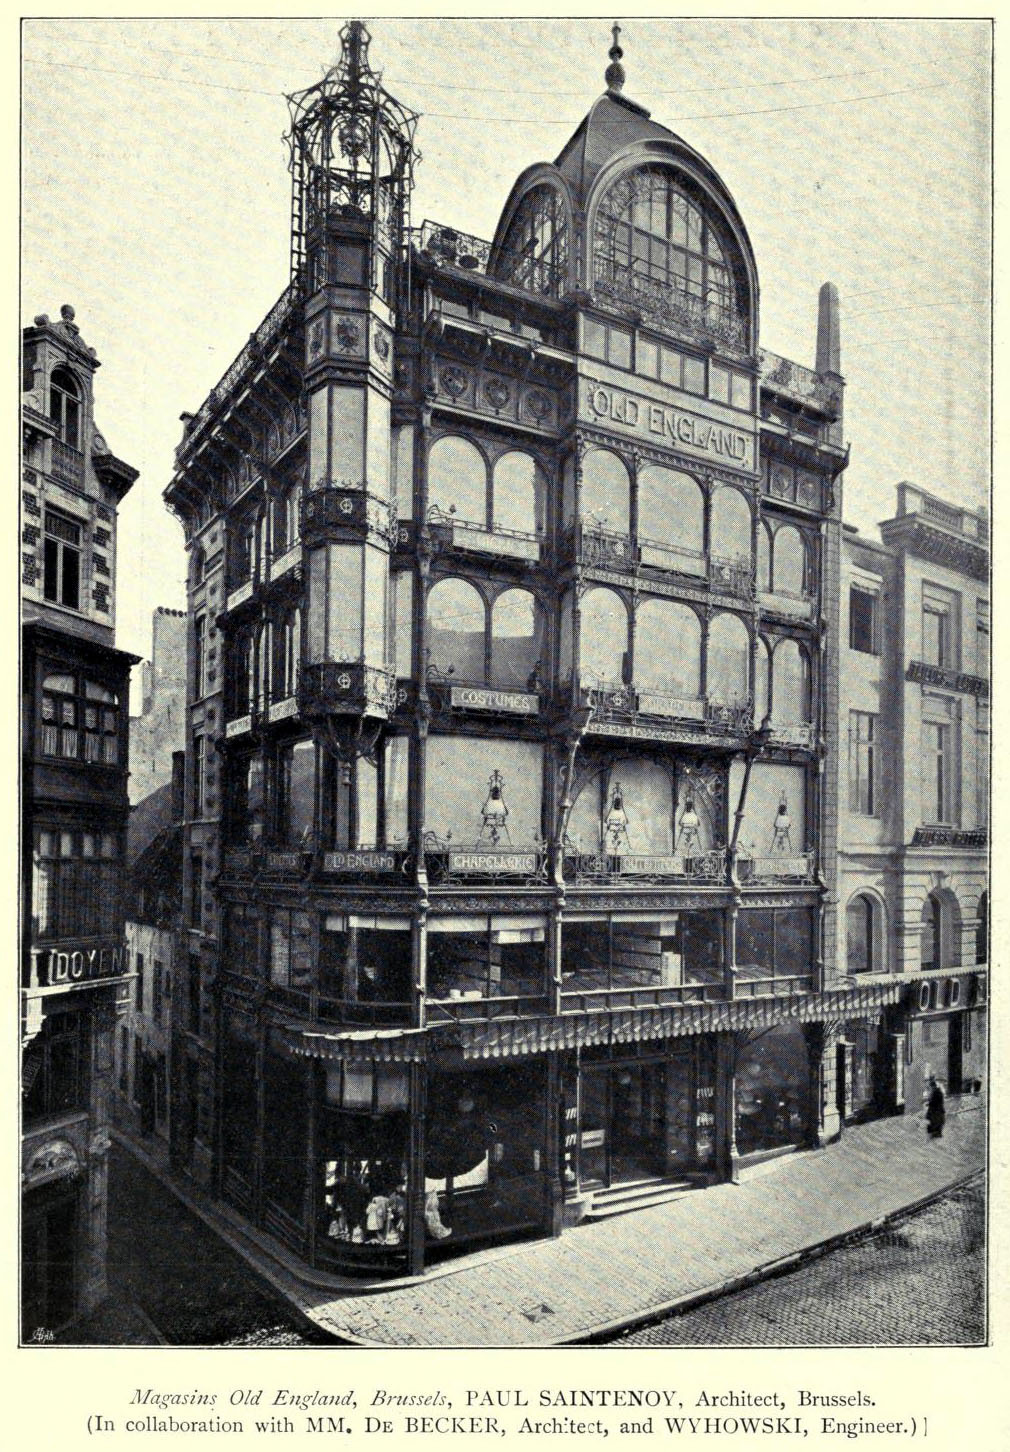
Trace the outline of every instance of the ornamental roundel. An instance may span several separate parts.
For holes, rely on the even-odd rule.
[[[527,401],[528,408],[533,417],[539,422],[548,416],[551,411],[551,400],[546,394],[538,390],[532,390],[528,396]]]
[[[447,366],[441,370],[440,379],[443,389],[454,398],[460,397],[467,388],[467,376],[463,370],[454,366]]]
[[[389,341],[384,331],[377,327],[374,334],[374,351],[381,361],[385,361],[389,358],[390,346]]]
[[[349,689],[351,685],[351,676],[346,672],[341,672],[337,678],[337,685],[343,690]]]
[[[486,382],[484,390],[485,398],[495,410],[500,410],[509,402],[510,392],[507,386],[500,379],[492,378]]]
[[[354,350],[361,339],[361,326],[355,318],[343,317],[338,320],[336,327],[336,338],[341,349],[346,352]]]

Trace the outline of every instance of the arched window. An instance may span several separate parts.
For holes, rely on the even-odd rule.
[[[755,689],[754,720],[756,725],[760,726],[770,712],[770,654],[768,645],[763,638],[759,638],[755,658]]]
[[[987,964],[989,955],[988,940],[988,892],[983,892],[979,900],[976,913],[975,956],[977,964]]]
[[[639,608],[636,621],[634,679],[637,688],[671,695],[683,699],[694,699],[700,695],[701,627],[697,614],[687,605],[668,600],[646,599]]]
[[[536,598],[531,592],[517,588],[504,591],[494,602],[491,620],[491,680],[494,685],[524,689],[534,689],[540,684],[539,677],[542,671],[543,635],[543,615]]]
[[[713,700],[723,704],[744,705],[749,697],[749,670],[750,638],[746,627],[739,617],[728,612],[720,612],[713,617],[709,628],[708,651],[707,694]]]
[[[763,591],[771,591],[772,587],[771,562],[771,543],[767,525],[763,522],[758,526],[757,539],[757,589]]]
[[[296,541],[298,534],[298,515],[300,488],[295,484],[283,494],[274,498],[272,503],[271,540],[272,553],[275,557],[284,553]]]
[[[652,165],[624,174],[612,185],[599,206],[594,237],[596,282],[627,287],[634,291],[670,291],[725,323],[738,322],[737,291],[719,226],[700,201],[688,196],[687,188],[669,168]]]
[[[628,617],[624,602],[615,591],[605,588],[594,588],[587,592],[581,603],[580,678],[584,685],[619,685],[623,680],[624,660],[627,649]]]
[[[775,722],[792,725],[809,722],[810,716],[810,677],[808,657],[799,643],[792,639],[783,639],[776,645],[772,659],[772,708]]]
[[[921,916],[920,939],[920,969],[925,970],[934,969],[943,967],[944,911],[942,902],[937,894],[931,892],[923,905]]]
[[[846,936],[847,970],[849,974],[870,973],[883,971],[883,964],[878,962],[881,939],[879,928],[879,905],[869,894],[856,894],[850,901],[846,910]]]
[[[643,548],[643,563],[665,565],[691,574],[704,574],[704,497],[700,486],[687,474],[655,465],[646,465],[638,474],[638,539]],[[649,543],[663,546],[663,550],[651,557]]]
[[[524,452],[512,451],[498,459],[493,471],[493,527],[497,530],[506,530],[524,533],[541,532],[542,522],[541,492],[537,487],[537,468],[534,459]]]
[[[448,436],[436,441],[430,451],[428,465],[428,490],[429,506],[432,511],[485,527],[487,522],[487,471],[485,461],[479,450],[467,440],[457,436]]]
[[[485,676],[485,607],[483,599],[474,586],[459,578],[449,578],[436,583],[430,590],[427,603],[429,630],[429,664],[441,675],[451,675],[464,682],[483,683]]]
[[[80,430],[80,388],[74,376],[69,369],[58,367],[52,373],[50,381],[50,418],[55,424],[59,441],[76,449],[81,449]]]
[[[630,532],[630,480],[627,469],[619,457],[610,450],[592,449],[585,456],[583,462],[581,500],[583,526],[600,526],[615,534],[626,535]]]
[[[522,199],[510,224],[503,243],[497,270],[502,279],[527,290],[558,298],[564,292],[568,266],[568,228],[563,198],[556,188],[548,184],[535,187]]]
[[[775,592],[800,597],[805,594],[807,585],[806,548],[800,531],[792,525],[780,526],[774,535],[773,564],[773,588]]]
[[[724,485],[716,489],[712,498],[710,547],[712,555],[722,559],[750,561],[752,552],[751,537],[752,516],[749,504],[741,491]]]

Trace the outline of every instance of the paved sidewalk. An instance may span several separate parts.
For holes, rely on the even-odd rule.
[[[326,1332],[343,1341],[372,1346],[549,1346],[587,1340],[768,1274],[793,1260],[930,1198],[984,1168],[985,1124],[982,1100],[968,1098],[952,1106],[942,1140],[928,1140],[922,1118],[894,1118],[846,1130],[840,1141],[823,1149],[784,1157],[755,1171],[739,1185],[723,1184],[691,1192],[669,1203],[570,1229],[559,1239],[520,1244],[466,1256],[413,1283],[349,1289],[312,1285],[204,1205],[192,1205],[277,1289]]]

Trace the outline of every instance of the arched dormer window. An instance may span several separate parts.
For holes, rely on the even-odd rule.
[[[502,247],[497,270],[500,279],[526,290],[557,298],[563,294],[567,277],[569,253],[568,226],[563,197],[554,186],[540,185],[531,189],[521,201],[509,225]]]
[[[75,449],[81,449],[80,429],[81,417],[80,387],[71,370],[58,366],[51,375],[49,416],[56,426],[58,440]]]
[[[723,226],[691,184],[669,167],[653,164],[623,174],[610,186],[597,211],[594,240],[596,285],[683,306],[688,316],[711,327],[738,344],[747,342],[740,286],[733,269]]]

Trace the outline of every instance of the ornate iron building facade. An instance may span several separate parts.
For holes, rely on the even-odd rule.
[[[185,835],[190,966],[199,981],[175,987],[204,1008],[175,1050],[174,1162],[315,1268],[401,1274],[492,1238],[560,1234],[563,1226],[737,1174],[742,1163],[827,1139],[840,1129],[837,1040],[843,1024],[897,1000],[899,985],[837,978],[833,894],[836,846],[837,632],[843,392],[835,289],[821,289],[815,368],[773,356],[759,347],[758,275],[746,229],[726,186],[701,156],[626,96],[616,36],[605,90],[554,163],[532,165],[515,183],[491,242],[410,214],[416,118],[387,94],[368,60],[368,35],[357,22],[344,29],[342,59],[318,86],[291,98],[292,276],[281,298],[185,429],[166,499],[185,524],[190,557],[189,818]],[[894,1073],[882,1067],[880,1108],[893,1107]]]

